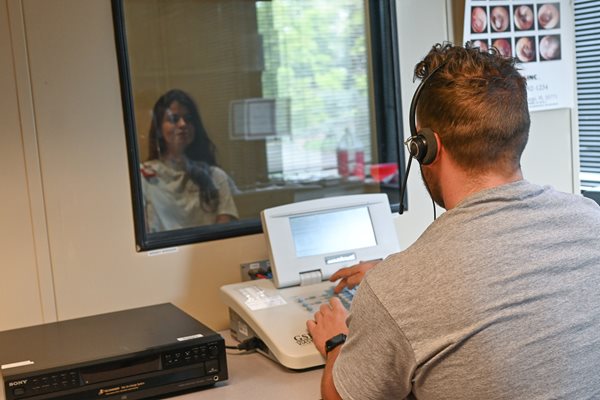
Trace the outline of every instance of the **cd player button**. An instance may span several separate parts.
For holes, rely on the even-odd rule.
[[[199,362],[193,367],[199,369],[199,375],[202,376],[206,375],[206,373],[205,364],[203,362]]]
[[[16,396],[20,396],[25,394],[25,389],[23,388],[15,388],[13,391],[13,395]]]

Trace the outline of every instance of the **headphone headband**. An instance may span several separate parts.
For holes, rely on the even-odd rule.
[[[434,74],[446,64],[446,62],[443,62],[436,67],[421,81],[416,90],[411,101],[410,109],[409,114],[409,121],[411,136],[415,137],[417,136],[416,123],[416,108],[420,97],[426,83]]]
[[[412,158],[417,159],[421,165],[427,165],[431,163],[435,160],[437,153],[437,144],[435,136],[432,130],[428,128],[424,128],[417,132],[416,125],[416,107],[420,96],[426,82],[440,69],[446,64],[443,62],[432,70],[430,74],[421,81],[416,90],[411,101],[409,119],[409,123],[411,135],[406,142],[410,156],[407,168],[401,188],[400,193],[400,199],[399,212],[401,215],[404,211],[404,198],[407,184],[407,180],[410,169]]]

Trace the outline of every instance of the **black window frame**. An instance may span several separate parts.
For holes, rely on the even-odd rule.
[[[137,251],[147,251],[209,241],[261,233],[262,229],[260,219],[246,219],[223,224],[196,227],[148,234],[145,227],[141,179],[139,171],[140,159],[134,113],[133,100],[123,6],[123,0],[111,0],[124,121],[125,128],[136,247]],[[401,145],[404,135],[400,89],[400,73],[398,49],[398,36],[395,0],[386,1],[368,0],[368,8],[372,59],[374,115],[378,151],[382,160],[398,163],[399,179],[401,183],[405,173],[405,155]],[[399,212],[399,203],[391,204],[392,212]],[[385,190],[400,190],[394,184]],[[407,209],[406,193],[403,207]]]

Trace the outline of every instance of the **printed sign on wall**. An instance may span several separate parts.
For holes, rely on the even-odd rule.
[[[503,55],[514,57],[519,61],[518,67],[528,83],[528,101],[530,111],[534,111],[570,107],[574,107],[574,64],[573,55],[574,51],[573,12],[568,0],[548,1],[467,0],[465,7],[464,38],[483,50],[494,47]]]

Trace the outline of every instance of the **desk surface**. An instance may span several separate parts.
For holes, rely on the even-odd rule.
[[[203,390],[175,397],[172,399],[181,400],[252,400],[256,399],[265,400],[320,400],[320,381],[322,373],[321,368],[298,372],[290,370],[274,362],[261,354],[253,352],[249,353],[239,352],[235,350],[227,350],[228,381],[218,383],[213,387]],[[228,331],[221,332],[228,346],[236,343],[230,336]]]

